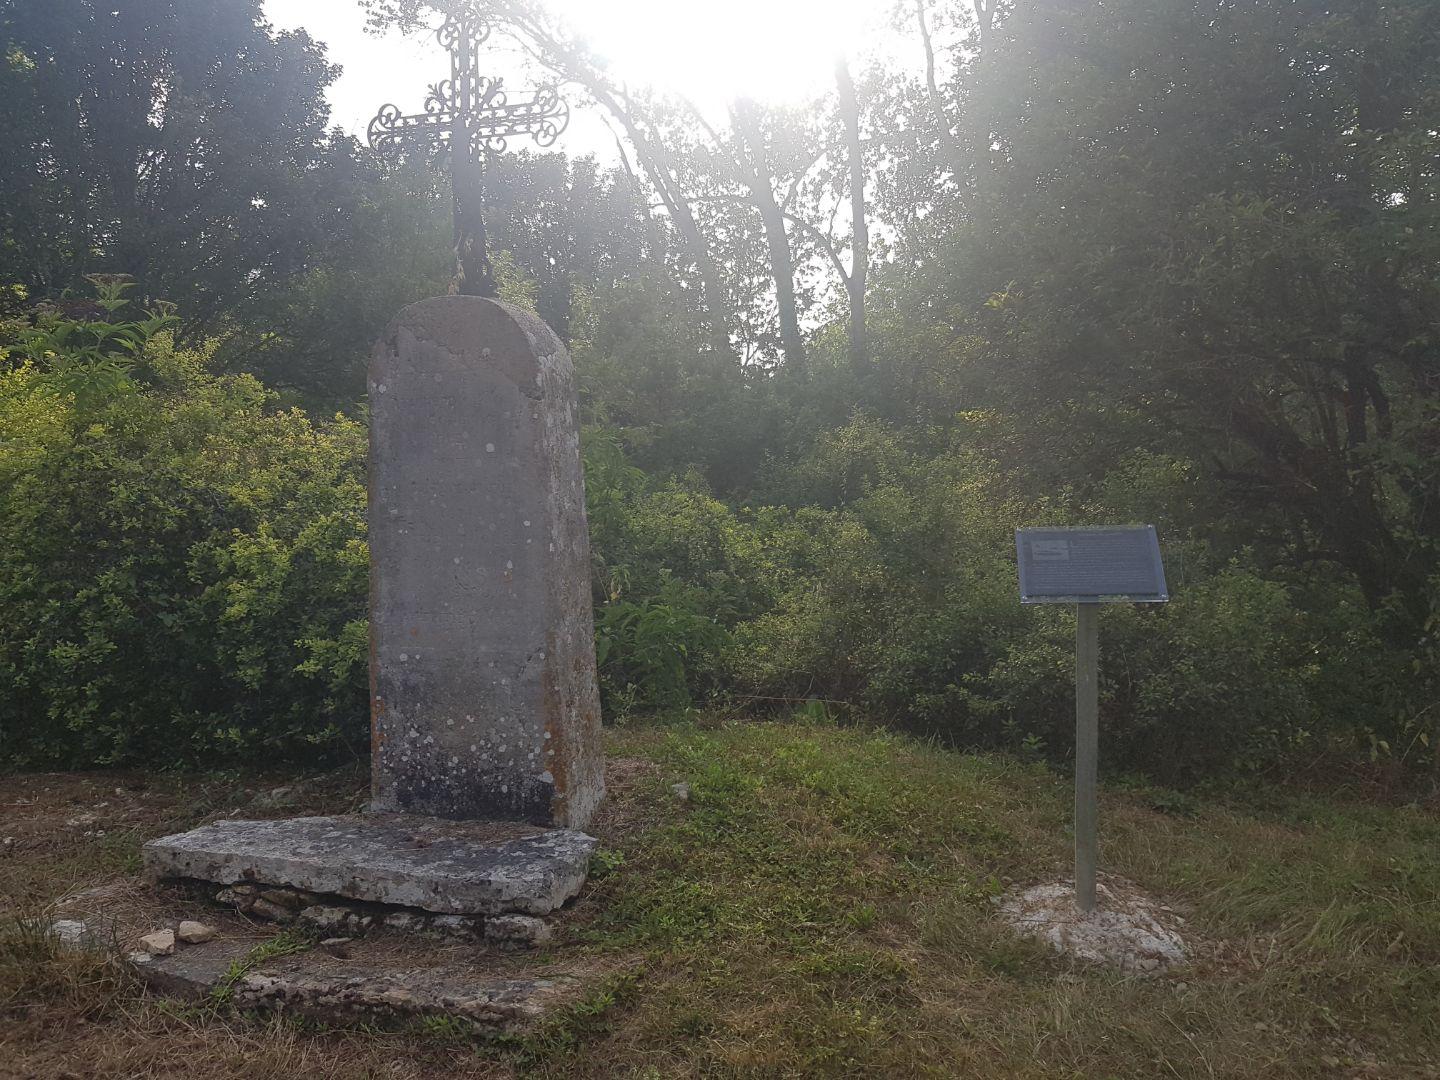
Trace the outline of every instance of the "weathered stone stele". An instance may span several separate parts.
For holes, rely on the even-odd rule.
[[[554,334],[538,317],[497,301],[452,295],[413,304],[396,316],[377,345],[370,367],[371,692],[374,743],[372,808],[454,819],[490,819],[584,828],[604,793],[590,588],[590,566],[572,362]]]

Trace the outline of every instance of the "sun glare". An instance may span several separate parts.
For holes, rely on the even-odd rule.
[[[722,113],[728,101],[743,95],[773,104],[800,101],[831,86],[836,59],[868,54],[883,36],[884,5],[862,0],[729,0],[725,2],[689,2],[673,0],[550,0],[550,7],[607,62],[616,79],[635,85],[647,84],[685,95],[708,114]],[[445,57],[431,35],[367,36],[358,0],[265,0],[265,15],[281,30],[303,28],[328,47],[330,59],[345,69],[330,93],[334,123],[360,134],[379,105],[391,100],[405,111],[422,104],[426,85],[445,75]],[[578,118],[571,139],[571,150],[593,150],[611,144],[603,126]],[[518,77],[516,53],[495,39],[491,59],[495,73]]]
[[[830,85],[836,59],[859,50],[874,33],[874,13],[883,6],[863,0],[703,0],[677,3],[672,0],[552,0],[552,9],[564,17],[610,61],[614,72],[624,79],[674,90],[708,105],[722,104],[742,94],[775,103],[798,100]]]

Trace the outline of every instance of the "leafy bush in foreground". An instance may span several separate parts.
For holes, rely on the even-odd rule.
[[[9,370],[0,372],[0,611],[0,756],[25,765],[84,765],[143,760],[158,764],[330,755],[365,740],[365,430],[353,420],[316,423],[298,411],[276,411],[273,396],[250,376],[217,377],[206,371],[207,352],[177,350],[164,327],[148,324],[122,348],[105,328],[110,318],[66,319],[51,313],[22,338]],[[100,351],[82,356],[75,344],[98,339]]]

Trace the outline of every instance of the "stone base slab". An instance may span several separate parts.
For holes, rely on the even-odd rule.
[[[152,880],[195,879],[226,885],[261,883],[438,913],[463,915],[548,914],[577,894],[583,884],[596,841],[585,833],[508,823],[461,822],[399,814],[375,814],[260,821],[223,820],[188,832],[151,840],[142,850],[145,874]]]
[[[514,949],[487,936],[463,936],[414,929],[378,917],[362,936],[325,938],[320,930],[297,923],[283,928],[205,899],[216,889],[155,888],[130,879],[120,879],[59,899],[50,932],[63,947],[107,953],[158,994],[253,1012],[293,1013],[336,1025],[408,1031],[438,1020],[477,1035],[520,1033],[554,1011],[578,1003],[611,978],[637,969],[639,957],[580,954],[561,945],[543,950]],[[528,916],[425,916],[410,912],[410,918],[429,923],[472,922],[542,921]],[[174,932],[173,952],[152,955],[141,943],[167,931]],[[205,934],[184,933],[200,924]]]
[[[389,960],[367,962],[362,954],[342,960],[317,949],[247,965],[255,951],[248,942],[214,941],[165,956],[130,955],[125,963],[154,990],[168,996],[226,1001],[237,1009],[288,1012],[336,1023],[364,1023],[387,1028],[403,1028],[435,1016],[468,1024],[477,1033],[512,1033],[527,1027],[554,1007],[579,998],[585,982],[564,973],[545,977],[501,977],[476,971],[473,965],[447,964],[412,967]]]

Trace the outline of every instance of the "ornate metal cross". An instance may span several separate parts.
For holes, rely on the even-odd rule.
[[[544,86],[529,92],[525,99],[511,103],[500,79],[480,75],[479,48],[490,36],[490,26],[467,2],[446,18],[436,37],[451,55],[451,78],[430,86],[423,114],[404,115],[393,103],[384,105],[367,129],[370,146],[384,156],[395,157],[406,148],[448,148],[454,192],[455,247],[457,266],[456,289],[460,294],[495,297],[496,289],[486,249],[486,235],[483,217],[484,165],[487,155],[504,152],[510,136],[530,135],[540,147],[550,147],[569,124],[569,107],[553,87]]]

